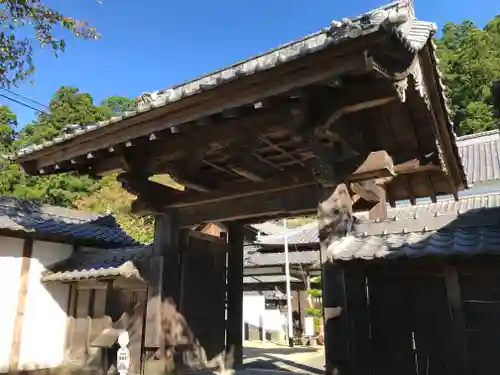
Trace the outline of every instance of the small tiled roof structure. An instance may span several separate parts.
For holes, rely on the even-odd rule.
[[[101,215],[64,208],[11,197],[0,196],[0,232],[7,234],[17,235],[21,234],[56,242],[64,242],[85,245],[94,245],[111,248],[135,246],[140,245],[120,227],[112,215]]]
[[[46,282],[51,281],[69,282],[87,279],[96,279],[121,277],[130,279],[143,280],[141,276],[141,269],[148,261],[152,253],[152,246],[141,246],[139,247],[112,249],[91,249],[74,252],[69,258],[55,264],[42,274],[42,281]]]
[[[457,144],[467,178],[469,186],[485,183],[490,183],[500,180],[500,130],[493,130],[485,132],[459,137],[457,140]]]
[[[462,197],[457,201],[452,198],[440,200],[436,203],[423,203],[415,205],[408,204],[388,209],[388,219],[381,221],[368,221],[365,214],[357,214],[359,221],[354,232],[333,246],[333,258],[339,260],[410,257],[418,257],[430,255],[441,256],[453,254],[472,255],[483,253],[500,253],[500,192]],[[248,264],[284,265],[284,253],[266,253],[263,249],[283,246],[284,235],[280,235],[260,237],[261,250],[253,253],[247,260]],[[316,222],[315,221],[288,232],[288,243],[293,248],[306,246],[317,247],[319,241]],[[289,251],[289,258],[301,264],[315,264],[319,258],[319,251]]]

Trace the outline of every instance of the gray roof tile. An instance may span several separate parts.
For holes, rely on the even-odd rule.
[[[68,209],[10,197],[2,196],[0,200],[0,228],[12,231],[22,231],[42,235],[59,237],[69,242],[85,241],[91,243],[105,244],[109,247],[115,247],[134,246],[138,244],[120,227],[111,215],[100,215]]]
[[[276,253],[256,252],[246,259],[245,264],[246,267],[258,266],[277,265],[285,265],[285,256],[283,252]],[[289,251],[289,263],[297,265],[306,265],[315,263],[319,258],[319,253],[315,249],[310,251]]]
[[[437,231],[392,234],[385,236],[375,236],[361,237],[349,236],[336,245],[333,251],[333,258],[337,260],[344,260],[363,259],[367,260],[379,258],[391,259],[402,258],[418,258],[426,256],[444,257],[450,255],[463,255],[470,256],[482,254],[500,255],[500,225],[495,227],[481,227],[435,230]]]
[[[375,234],[383,234],[382,231],[390,232],[394,230],[405,230],[409,232],[417,230],[424,230],[424,226],[429,230],[439,228],[432,228],[432,226],[446,225],[451,220],[455,220],[458,213],[462,214],[468,211],[483,208],[493,208],[500,207],[500,192],[462,197],[457,201],[452,198],[441,199],[436,203],[422,203],[414,205],[406,204],[388,209],[388,216],[389,220],[381,223],[368,222],[366,213],[360,213],[356,215],[360,221],[356,228],[359,233],[368,235]],[[317,223],[315,221],[302,226],[288,231],[288,241],[289,245],[296,245],[315,244],[319,242],[317,230]],[[284,239],[283,234],[277,235],[260,236],[256,243],[262,246],[278,246],[283,244]],[[482,222],[485,222],[487,215],[482,214]],[[496,213],[496,211],[489,210],[490,213]],[[436,219],[435,214],[439,215]]]
[[[151,246],[138,247],[113,249],[91,249],[83,251],[75,252],[68,258],[55,264],[42,274],[42,281],[73,281],[77,280],[119,276],[127,278],[134,278],[142,281],[140,274],[141,263],[148,259],[152,252]]]
[[[494,130],[481,133],[459,137],[457,140],[457,144],[469,185],[470,186],[475,185],[480,183],[496,181],[500,180],[500,130]]]
[[[337,260],[368,259],[384,258],[389,259],[406,257],[413,258],[432,256],[492,254],[500,255],[500,192],[462,197],[457,201],[445,199],[435,203],[426,203],[413,206],[407,205],[389,209],[389,219],[378,222],[368,221],[361,218],[354,232],[333,245],[329,251],[330,256]],[[290,231],[288,238],[290,245],[318,244],[317,223],[314,222]],[[284,264],[284,253],[263,254],[262,248],[259,253],[254,253],[251,259],[258,259],[263,256],[262,265]],[[283,235],[260,237],[260,246],[283,246]],[[302,251],[304,257],[309,255],[308,264],[314,264],[319,258],[319,251]]]

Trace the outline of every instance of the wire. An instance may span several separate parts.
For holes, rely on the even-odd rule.
[[[2,87],[1,89],[7,92],[24,99],[28,101],[36,104],[42,107],[49,109],[50,108],[46,105],[32,99],[17,93],[13,91]]]
[[[13,98],[10,97],[1,93],[0,92],[0,97],[2,97],[28,108],[33,110],[37,112],[45,115],[50,116],[50,114],[44,111],[31,106],[30,105]]]

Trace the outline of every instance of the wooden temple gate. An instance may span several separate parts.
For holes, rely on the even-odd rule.
[[[383,220],[387,214],[385,205],[399,200],[455,194],[466,185],[447,108],[432,41],[433,24],[416,20],[411,1],[400,1],[351,20],[333,23],[329,28],[261,55],[172,88],[141,95],[137,109],[112,120],[86,126],[36,146],[20,150],[16,158],[28,174],[38,175],[74,171],[94,176],[117,172],[124,188],[138,197],[131,207],[135,213],[156,215],[154,253],[150,269],[144,346],[150,352],[164,358],[169,347],[183,346],[169,323],[180,316],[192,326],[200,342],[215,332],[214,339],[205,345],[220,348],[220,305],[226,294],[226,288],[207,290],[207,285],[222,283],[219,260],[195,250],[183,257],[181,250],[190,228],[201,223],[222,222],[228,226],[227,306],[225,352],[226,366],[232,368],[242,364],[242,323],[243,225],[275,218],[318,213],[324,266],[323,295],[325,307],[327,372],[332,373],[349,373],[348,358],[332,351],[345,323],[342,301],[328,255],[335,240],[349,232],[353,224],[353,211],[371,209],[371,216]],[[151,176],[167,173],[186,188],[180,191],[149,180]],[[196,310],[207,304],[213,305],[210,328]],[[200,264],[203,259],[216,265],[212,270]],[[200,287],[207,296],[200,297]]]

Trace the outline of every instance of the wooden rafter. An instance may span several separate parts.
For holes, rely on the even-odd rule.
[[[101,149],[105,149],[111,145],[123,143],[138,137],[148,137],[153,133],[221,112],[225,110],[251,104],[263,98],[279,95],[299,87],[321,82],[338,75],[354,72],[360,73],[370,71],[374,68],[371,60],[367,58],[364,51],[359,51],[350,57],[338,56],[338,52],[333,53],[319,53],[307,62],[297,60],[292,62],[282,69],[275,71],[267,71],[223,86],[169,105],[157,110],[129,118],[111,126],[104,127],[66,142],[64,146],[47,148],[21,158],[20,162],[24,163],[30,160],[36,160],[36,169],[42,168]]]

